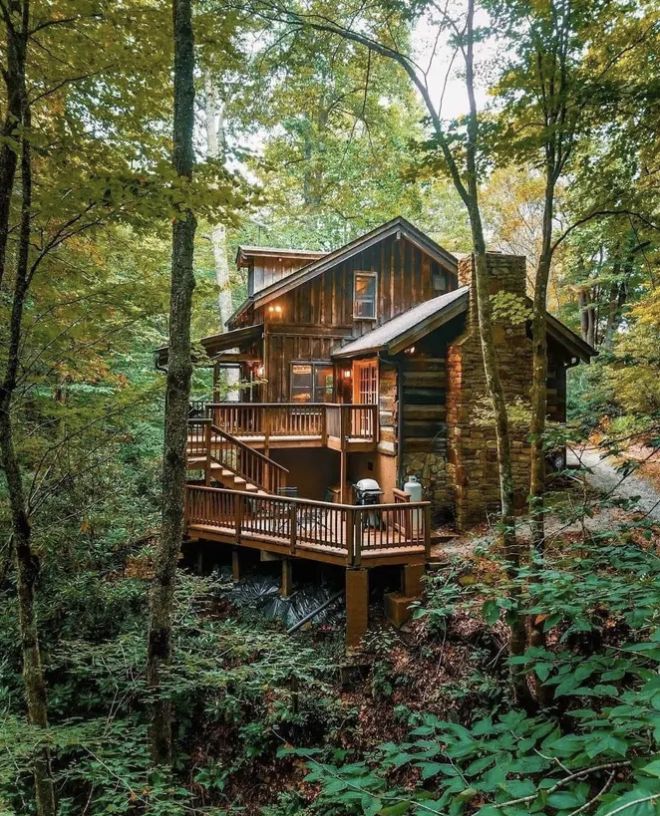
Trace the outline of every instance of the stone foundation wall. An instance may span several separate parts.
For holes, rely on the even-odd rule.
[[[432,512],[435,520],[443,520],[452,514],[454,497],[449,475],[447,457],[445,452],[428,451],[404,453],[403,458],[403,476],[404,482],[410,474],[417,476],[423,487],[423,498],[432,502]]]
[[[499,484],[495,433],[490,401],[487,395],[478,329],[472,255],[459,260],[459,285],[471,284],[471,296],[465,332],[449,346],[447,354],[448,387],[447,397],[448,451],[447,479],[453,489],[456,520],[459,527],[484,520],[489,510],[496,510],[499,504]],[[532,363],[531,340],[527,338],[524,314],[525,276],[525,258],[488,252],[487,261],[491,296],[506,291],[506,297],[495,297],[494,338],[500,372],[507,402],[512,436],[512,464],[517,503],[523,505],[527,497],[529,476],[529,446],[527,442]]]

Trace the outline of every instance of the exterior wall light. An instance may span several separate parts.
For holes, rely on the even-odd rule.
[[[344,379],[350,379],[352,375],[351,369],[344,369],[342,373]]]
[[[258,378],[263,378],[264,374],[264,368],[263,364],[257,367],[256,372]]]
[[[415,347],[414,345],[407,348],[404,353],[408,355],[413,355],[415,352]]]

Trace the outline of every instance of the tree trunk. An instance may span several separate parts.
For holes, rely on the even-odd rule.
[[[0,392],[0,458],[6,479],[12,520],[12,540],[16,573],[20,638],[28,719],[33,726],[44,729],[48,727],[47,693],[42,665],[35,605],[35,585],[38,575],[38,562],[31,550],[31,530],[19,462],[15,451],[11,413],[13,397],[16,391],[24,308],[30,281],[29,254],[31,232],[32,176],[31,151],[29,140],[31,121],[25,77],[30,14],[29,1],[12,3],[13,24],[7,27],[7,48],[9,64],[6,76],[9,104],[3,134],[12,134],[21,147],[21,210],[16,271],[9,330],[7,361]],[[14,146],[4,141],[0,154],[0,281],[4,278],[11,201],[14,190],[18,157]],[[38,816],[55,816],[56,806],[49,748],[45,746],[36,749],[33,771]],[[17,140],[15,130],[21,130]]]
[[[19,140],[18,134],[22,118],[22,107],[21,90],[25,85],[25,73],[29,11],[28,0],[23,3],[18,0],[12,0],[8,4],[8,11],[13,21],[11,26],[5,22],[7,63],[4,73],[7,92],[7,106],[5,118],[0,133],[0,288],[3,282],[5,267],[11,205],[18,159],[15,143]],[[24,19],[21,28],[17,27],[21,19]]]
[[[514,606],[509,617],[510,633],[510,652],[513,657],[523,655],[527,645],[527,633],[525,620],[521,612],[522,596],[518,573],[521,563],[521,552],[515,529],[514,494],[510,430],[506,402],[499,370],[493,335],[491,306],[485,240],[479,202],[479,192],[477,166],[477,149],[479,138],[479,126],[474,88],[474,0],[469,0],[467,15],[467,45],[465,55],[466,69],[465,78],[470,108],[467,126],[468,138],[466,153],[467,196],[464,198],[470,221],[475,262],[475,285],[480,342],[487,390],[493,410],[497,449],[497,457],[500,492],[500,540],[503,546],[511,587],[510,596]],[[534,707],[525,672],[518,666],[511,666],[511,678],[516,700],[529,711]]]
[[[196,220],[188,205],[180,205],[173,224],[169,332],[169,351],[166,393],[162,482],[162,528],[156,555],[154,583],[152,587],[147,665],[147,680],[153,695],[153,704],[150,737],[152,758],[155,764],[170,764],[172,759],[172,703],[161,687],[161,680],[172,659],[172,623],[176,570],[184,527],[184,511],[187,421],[192,368],[190,334],[192,294],[194,287],[193,261]],[[191,0],[173,0],[174,72],[173,166],[182,186],[193,177],[194,84],[194,48]]]
[[[218,223],[211,227],[210,237],[214,261],[216,283],[218,287],[218,303],[219,333],[225,332],[226,323],[233,312],[233,308],[226,240],[226,230],[224,224]],[[211,73],[207,71],[204,78],[205,92],[205,119],[208,157],[223,161],[225,150],[224,126],[223,124],[224,114]],[[223,383],[227,390],[227,399],[232,402],[239,399],[239,370],[232,367],[224,372]]]
[[[532,376],[530,432],[530,474],[529,497],[530,524],[532,545],[538,554],[542,554],[544,546],[544,501],[545,479],[545,456],[544,445],[547,409],[547,292],[551,265],[555,183],[553,178],[554,162],[547,169],[542,228],[542,246],[537,265],[534,285],[532,315]]]

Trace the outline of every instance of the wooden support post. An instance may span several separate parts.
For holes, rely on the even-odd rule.
[[[219,383],[219,364],[215,364],[212,369],[213,373],[213,384],[212,386],[213,402],[220,402]]]
[[[205,439],[206,455],[204,471],[205,475],[205,485],[209,486],[211,482],[212,444],[212,422],[207,422],[204,427]]]
[[[347,553],[347,565],[354,565],[354,537],[355,533],[354,516],[354,511],[352,508],[345,511],[345,538]]]
[[[288,558],[283,558],[281,564],[282,565],[280,591],[281,598],[288,598],[292,593],[293,588],[292,567],[292,561]]]
[[[346,648],[350,649],[358,647],[363,636],[367,632],[368,622],[368,569],[347,568],[346,573]]]
[[[204,554],[203,547],[200,542],[197,550],[196,565],[196,570],[197,574],[201,575],[203,574],[204,562],[203,556]]]
[[[401,576],[401,591],[404,596],[409,597],[419,597],[422,592],[422,577],[425,571],[425,564],[407,564],[402,567]]]
[[[340,503],[346,503],[347,499],[345,490],[347,474],[347,463],[346,459],[347,455],[344,449],[343,441],[342,443],[340,453]]]
[[[294,501],[289,504],[289,514],[288,512],[290,540],[289,548],[291,555],[295,554],[297,531],[297,505]]]
[[[234,501],[235,517],[235,527],[236,543],[239,544],[241,536],[244,507],[244,496],[238,493],[235,493]]]
[[[269,456],[269,443],[271,423],[270,422],[270,411],[267,407],[262,414],[262,431],[264,435],[264,447],[263,452],[265,456]]]
[[[240,555],[240,551],[238,547],[234,547],[232,550],[232,580],[236,582],[241,579],[241,570]]]
[[[328,439],[327,430],[327,406],[323,406],[322,410],[321,429],[321,444],[324,449],[327,445],[327,437]]]
[[[353,521],[353,562],[354,566],[359,567],[361,563],[362,542],[363,538],[364,522],[363,512],[361,508],[357,508],[354,510]]]
[[[425,555],[427,560],[430,559],[431,553],[431,508],[429,504],[424,507],[424,539]]]

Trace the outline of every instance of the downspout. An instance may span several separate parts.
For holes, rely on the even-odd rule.
[[[395,367],[397,376],[397,488],[403,484],[403,456],[404,448],[403,425],[403,391],[402,360],[395,357],[391,357],[380,351],[377,356],[379,360]]]

